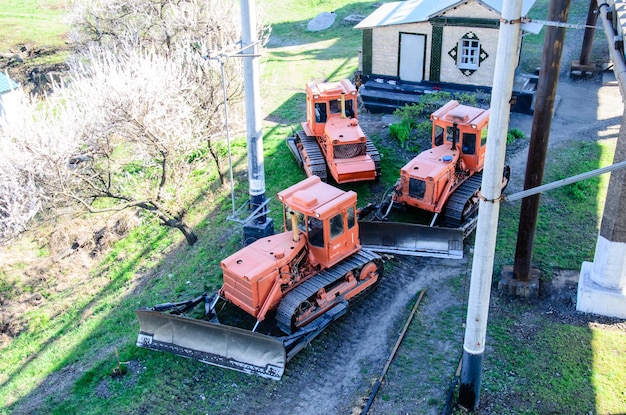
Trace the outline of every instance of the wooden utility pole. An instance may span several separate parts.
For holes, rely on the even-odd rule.
[[[544,171],[559,75],[566,27],[548,26],[546,30],[537,90],[535,97],[535,103],[525,175],[524,189],[529,189],[542,185]],[[518,229],[517,240],[512,279],[508,278],[506,267],[503,271],[503,277],[499,285],[499,289],[504,289],[510,293],[525,296],[538,296],[538,271],[532,269],[532,253],[540,202],[540,194],[522,200]],[[551,0],[549,8],[548,20],[555,22],[566,22],[569,14],[570,0]]]

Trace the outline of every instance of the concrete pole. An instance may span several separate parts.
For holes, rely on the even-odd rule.
[[[562,27],[548,26],[546,29],[535,104],[525,176],[524,189],[534,188],[542,184],[551,126],[553,114],[566,28]],[[540,194],[522,199],[513,272],[513,276],[517,281],[511,285],[515,286],[534,279],[534,295],[538,295],[538,271],[531,272],[532,253],[540,202]],[[569,14],[570,0],[550,0],[548,21],[566,22]],[[518,294],[514,288],[510,286],[512,293]],[[528,290],[521,290],[524,294]]]
[[[459,395],[459,403],[469,409],[474,411],[479,402],[489,303],[490,297],[499,211],[498,199],[501,194],[501,184],[505,158],[506,140],[509,122],[514,76],[520,44],[520,22],[522,6],[522,0],[510,0],[503,2],[492,93],[491,97],[490,118],[481,192],[487,201],[480,200],[469,296]]]
[[[244,72],[244,85],[246,116],[248,163],[249,197],[251,211],[261,208],[257,216],[244,225],[244,242],[248,244],[262,237],[267,236],[273,233],[273,224],[272,219],[267,217],[265,190],[262,123],[260,104],[259,67],[259,45],[257,41],[256,10],[253,0],[241,0],[242,40],[243,68]]]
[[[621,318],[626,318],[626,171],[611,172],[605,206],[593,262],[584,262],[581,268],[577,296],[577,310],[602,315]],[[614,37],[616,33],[607,14],[609,7],[608,3],[603,3],[599,7],[614,67],[614,71],[620,87],[623,100],[626,96],[626,66],[623,55],[615,47]],[[614,163],[626,160],[626,118],[623,115],[614,157]]]

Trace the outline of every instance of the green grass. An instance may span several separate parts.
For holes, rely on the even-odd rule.
[[[546,27],[545,25],[538,34],[525,34],[523,40],[523,49],[524,59],[521,66],[522,71],[526,73],[531,73],[540,68]],[[595,30],[594,39],[590,62],[601,63],[609,61],[608,51],[606,43],[606,37],[603,30]],[[568,16],[568,23],[581,25],[585,24],[589,6],[588,2],[574,1],[570,3],[570,10]],[[547,21],[550,0],[537,0],[527,16],[532,19]],[[582,34],[585,29],[571,28],[567,28],[565,36],[566,42],[572,37],[579,39],[578,44],[582,45]],[[569,66],[572,62],[561,62],[561,68]],[[601,26],[601,19],[596,22]],[[579,59],[577,55],[575,59]]]
[[[50,64],[62,62],[65,57],[65,52],[57,53],[59,49],[63,50],[67,47],[65,43],[65,34],[68,28],[64,21],[66,11],[65,6],[66,0],[3,0],[0,4],[0,52],[16,51],[17,46],[27,44],[44,50],[37,58],[31,61],[35,64]]]
[[[535,236],[533,254],[533,264],[549,276],[551,269],[579,269],[581,262],[592,260],[599,228],[599,221],[602,215],[608,183],[608,174],[556,189],[541,195],[539,213]],[[566,143],[551,151],[555,157],[547,164],[543,183],[549,183],[611,164],[615,145],[615,138],[592,142],[582,143],[571,146]],[[519,224],[519,214],[521,202],[509,202],[501,205],[496,254],[496,266],[514,263],[516,236]],[[562,244],[566,239],[568,244]]]
[[[619,389],[623,386],[625,362],[615,357],[624,353],[626,334],[621,331],[590,326],[581,326],[550,322],[551,316],[531,313],[532,304],[514,304],[496,299],[495,307],[506,307],[507,313],[492,313],[488,330],[488,341],[498,359],[491,358],[486,361],[483,382],[483,395],[488,401],[491,396],[512,396],[515,402],[504,402],[497,404],[493,411],[500,414],[579,413],[623,413],[626,403],[626,399]]]

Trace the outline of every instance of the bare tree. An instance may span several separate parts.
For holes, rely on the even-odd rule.
[[[223,168],[219,155],[217,140],[224,136],[225,123],[221,82],[225,82],[232,119],[241,118],[241,114],[233,110],[239,108],[235,105],[241,101],[243,93],[243,84],[241,78],[241,63],[239,59],[222,59],[225,77],[222,81],[220,62],[213,59],[236,51],[241,37],[239,5],[237,1],[205,0],[76,0],[74,4],[72,42],[80,48],[85,49],[94,44],[101,48],[112,50],[134,48],[154,51],[162,56],[171,56],[181,50],[191,50],[195,57],[206,59],[203,63],[195,61],[198,71],[192,74],[193,80],[199,87],[194,90],[195,108],[208,119],[205,138],[210,155],[220,174],[220,181],[224,182]],[[260,28],[260,33],[268,33],[267,28]],[[193,57],[188,57],[185,63],[189,64]]]
[[[44,104],[36,103],[24,110],[24,120],[0,131],[2,150],[10,147],[15,157],[0,162],[0,232],[18,232],[43,207],[58,213],[79,206],[92,213],[133,208],[144,209],[159,218],[165,225],[179,228],[191,245],[198,239],[184,221],[184,211],[194,198],[185,190],[189,174],[202,163],[213,160],[223,184],[224,180],[219,149],[225,128],[222,82],[226,88],[229,111],[236,119],[235,104],[241,101],[243,89],[240,59],[227,59],[228,54],[236,54],[240,37],[238,3],[219,0],[74,0],[72,40],[79,51],[69,63],[70,73],[64,86],[57,86]]]
[[[31,122],[16,123],[4,129],[4,141],[10,143],[25,162],[16,172],[21,179],[29,178],[45,197],[46,206],[63,211],[72,206],[79,206],[90,212],[116,211],[134,207],[144,209],[159,218],[163,224],[180,229],[189,244],[195,243],[197,237],[184,221],[184,209],[194,196],[186,192],[189,176],[202,160],[191,155],[205,144],[206,116],[198,116],[193,100],[195,86],[189,72],[198,70],[193,66],[179,64],[185,55],[166,58],[147,52],[116,53],[100,51],[89,55],[89,64],[74,67],[66,86],[57,88],[39,110],[32,106]]]

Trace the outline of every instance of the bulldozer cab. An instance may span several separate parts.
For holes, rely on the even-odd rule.
[[[424,151],[411,160],[401,169],[400,178],[394,197],[396,202],[408,205],[434,213],[441,213],[457,182],[456,173],[463,173],[466,177],[483,170],[489,114],[488,110],[459,104],[456,100],[452,100],[431,114],[432,128],[432,148]]]
[[[339,82],[328,82],[317,84],[309,84],[306,86],[307,102],[307,125],[313,136],[320,136],[324,135],[326,124],[332,118],[357,118],[356,89],[349,80],[343,80]]]
[[[446,144],[459,150],[459,155],[464,165],[464,169],[474,172],[481,171],[483,167],[489,118],[489,110],[459,104],[456,100],[452,100],[430,115],[433,124],[432,133],[432,148]]]
[[[312,264],[328,268],[360,249],[358,225],[356,218],[356,193],[352,191],[345,192],[323,182],[316,176],[312,176],[307,179],[279,193],[278,197],[283,203],[284,221],[285,229],[292,232],[295,240],[303,236],[307,239]]]
[[[368,140],[358,122],[357,115],[357,90],[349,80],[345,79],[338,82],[326,82],[318,84],[310,84],[306,85],[307,101],[307,121],[301,124],[305,135],[316,139],[328,170],[337,183],[345,183],[357,181],[374,180],[378,177],[380,168],[370,154],[378,154],[372,143],[368,144]]]

